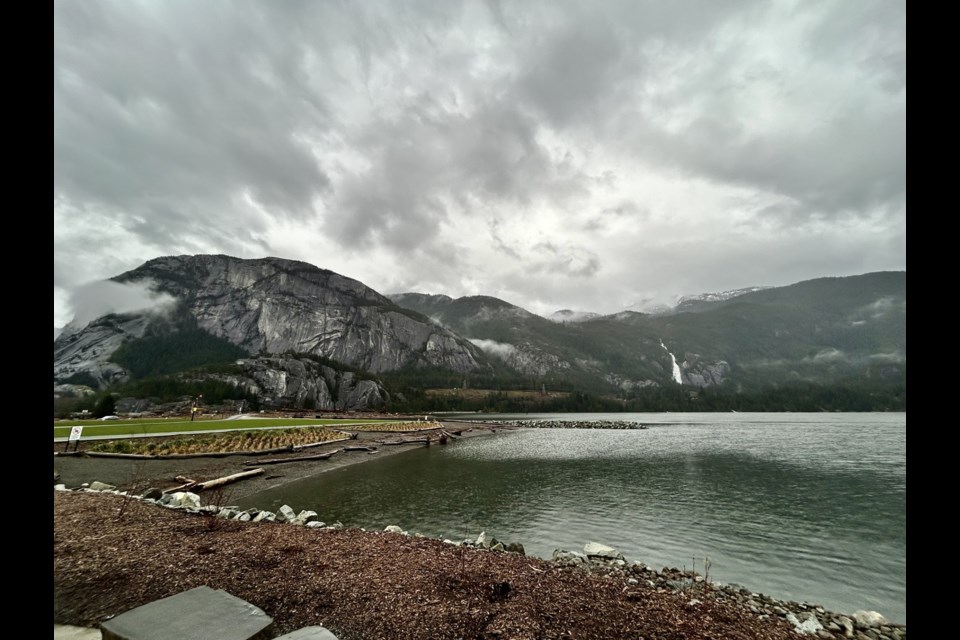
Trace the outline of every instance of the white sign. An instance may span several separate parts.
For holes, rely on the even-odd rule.
[[[84,426],[72,426],[69,438],[69,442],[72,442],[80,440],[82,431]]]

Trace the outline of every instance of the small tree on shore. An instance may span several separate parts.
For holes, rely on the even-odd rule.
[[[93,416],[98,418],[113,414],[115,411],[115,400],[112,394],[107,393],[97,401],[93,411]]]

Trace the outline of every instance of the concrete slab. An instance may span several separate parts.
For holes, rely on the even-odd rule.
[[[131,610],[101,624],[102,640],[228,640],[266,640],[272,637],[271,631],[273,620],[257,607],[224,591],[201,586],[170,597],[161,599]]]
[[[279,636],[274,640],[338,640],[334,634],[322,626],[310,626]]]
[[[54,624],[54,640],[101,640],[101,630],[82,627],[67,625],[60,625]]]

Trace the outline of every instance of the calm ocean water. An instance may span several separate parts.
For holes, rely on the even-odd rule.
[[[446,447],[435,446],[340,469],[263,492],[240,504],[274,510],[283,504],[317,511],[325,521],[341,520],[345,525],[379,529],[394,523],[411,532],[461,539],[487,532],[506,542],[523,542],[528,554],[549,558],[556,547],[579,551],[588,540],[616,546],[629,559],[653,565],[702,570],[704,558],[711,558],[710,579],[736,583],[779,598],[817,603],[835,611],[876,610],[895,622],[906,623],[906,414],[827,414],[664,414],[553,414],[516,416],[521,418],[633,420],[650,426],[645,430],[528,429],[461,441]]]

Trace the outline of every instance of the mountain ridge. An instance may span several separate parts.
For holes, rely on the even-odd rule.
[[[802,382],[821,384],[905,377],[906,272],[896,271],[814,279],[780,287],[753,287],[688,299],[669,314],[656,315],[627,311],[561,322],[545,318],[506,301],[482,295],[455,298],[442,294],[404,293],[385,296],[357,280],[304,262],[271,257],[246,260],[223,255],[161,256],[110,279],[131,286],[147,286],[177,302],[165,309],[103,315],[82,326],[69,327],[54,342],[54,385],[82,378],[105,388],[130,380],[136,370],[131,352],[153,364],[149,354],[182,347],[191,335],[191,353],[227,354],[238,348],[249,357],[281,354],[318,356],[360,371],[386,375],[401,371],[416,383],[418,371],[447,371],[463,378],[508,376],[529,388],[566,388],[627,397],[648,388],[701,390],[710,387],[738,391]],[[304,368],[287,366],[268,375],[281,376]]]

